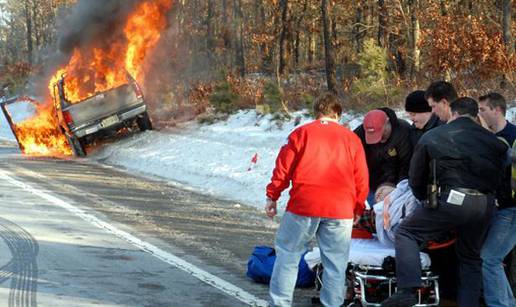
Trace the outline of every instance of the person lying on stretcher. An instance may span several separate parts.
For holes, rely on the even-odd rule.
[[[421,205],[414,196],[408,184],[408,180],[404,179],[394,187],[392,184],[383,184],[379,186],[375,194],[375,203],[372,207],[372,210],[366,210],[360,218],[355,224],[353,230],[353,238],[371,238],[374,233],[382,244],[393,247],[395,239],[395,232],[405,217],[411,214],[417,207]],[[449,245],[453,243],[454,236],[450,234],[445,236],[437,242],[428,242],[428,247],[437,247],[443,244]]]

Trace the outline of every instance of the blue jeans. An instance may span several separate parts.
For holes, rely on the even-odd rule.
[[[507,306],[516,306],[516,303],[509,283],[505,274],[502,262],[504,258],[513,248],[516,244],[516,208],[507,208],[498,211],[493,219],[487,238],[483,246],[481,254],[483,262],[482,267],[484,290],[484,297],[486,302],[489,307]]]
[[[376,191],[375,190],[373,191],[370,190],[369,195],[368,193],[367,201],[370,207],[372,208],[375,203],[376,203],[375,198]]]
[[[325,306],[339,306],[343,304],[346,287],[346,270],[348,261],[353,219],[332,219],[300,216],[289,212],[285,212],[276,236],[275,247],[277,256],[270,283],[270,305],[275,306],[291,306],[298,270],[298,265],[301,257],[306,251],[312,239],[316,236],[321,253],[321,260],[324,268],[323,283],[320,295],[321,303]]]

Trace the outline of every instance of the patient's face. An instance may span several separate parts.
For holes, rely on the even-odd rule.
[[[380,186],[377,190],[375,194],[375,203],[377,203],[383,201],[387,195],[388,196],[394,189],[394,187],[388,186]]]

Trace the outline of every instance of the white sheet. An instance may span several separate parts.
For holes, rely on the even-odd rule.
[[[388,256],[395,257],[395,252],[394,248],[383,244],[375,238],[373,239],[352,239],[351,242],[349,262],[360,265],[381,266],[384,259]],[[305,255],[305,260],[311,269],[321,262],[320,257],[320,251],[318,247],[316,247]],[[420,253],[421,263],[423,268],[428,268],[431,263],[430,257],[425,253]]]

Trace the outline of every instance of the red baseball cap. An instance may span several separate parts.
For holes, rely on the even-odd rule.
[[[363,122],[363,126],[365,131],[365,138],[367,144],[376,144],[380,142],[382,138],[384,130],[385,125],[388,119],[386,113],[380,110],[372,110],[366,114]]]

